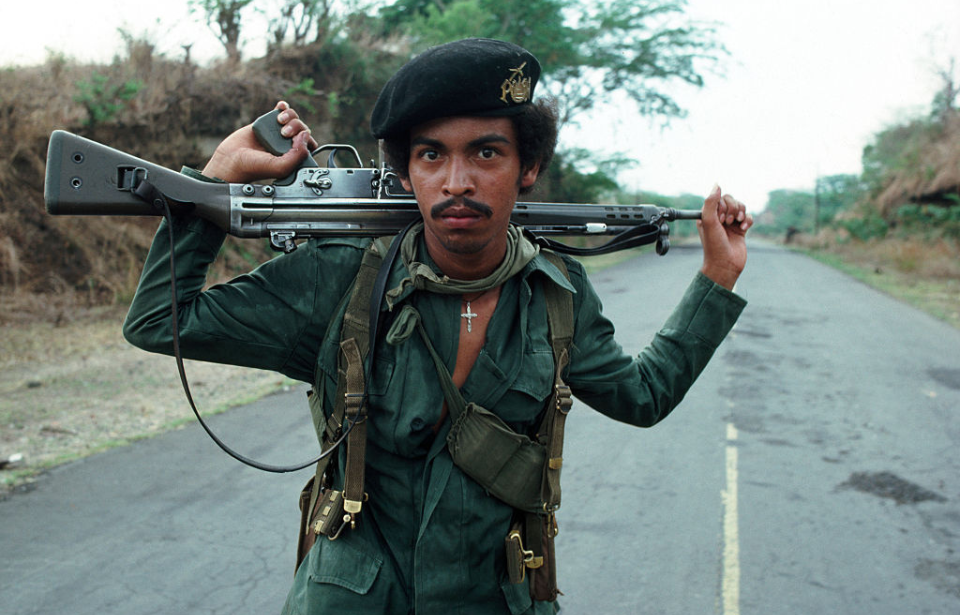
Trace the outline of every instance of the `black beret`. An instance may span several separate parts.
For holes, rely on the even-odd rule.
[[[530,103],[540,72],[540,64],[532,54],[517,45],[493,39],[466,39],[430,48],[407,63],[386,83],[375,105],[371,119],[371,131],[377,139],[402,136],[414,126],[437,118],[457,116],[509,116],[517,113]]]

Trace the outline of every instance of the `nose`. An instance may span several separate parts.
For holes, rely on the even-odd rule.
[[[443,186],[443,191],[446,195],[455,197],[462,196],[470,196],[474,194],[476,186],[468,162],[454,155],[450,160],[447,165]]]

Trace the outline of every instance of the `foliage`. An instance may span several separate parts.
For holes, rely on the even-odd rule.
[[[938,67],[936,71],[942,83],[940,90],[935,95],[931,107],[931,118],[943,125],[947,123],[951,115],[957,112],[957,99],[960,94],[960,89],[954,76],[956,63],[955,58],[951,57],[946,64]]]
[[[874,196],[879,195],[896,174],[914,171],[919,166],[921,150],[929,142],[936,139],[939,132],[939,126],[925,117],[889,127],[877,133],[864,149],[862,157],[863,181],[867,188]]]
[[[813,192],[798,190],[780,189],[769,192],[766,210],[768,218],[772,218],[772,222],[757,225],[759,231],[778,234],[791,230],[805,232],[813,232],[814,226],[815,196]]]
[[[458,0],[447,3],[428,0],[400,0],[380,11],[386,31],[403,31],[414,39],[418,48],[466,37],[492,37],[511,41],[532,51],[543,64],[542,88],[560,101],[563,123],[608,101],[614,92],[626,94],[641,114],[666,119],[683,116],[683,109],[668,92],[668,86],[678,82],[697,87],[704,85],[702,70],[716,66],[718,57],[724,53],[712,27],[684,20],[684,0],[607,0],[591,3],[562,0]]]
[[[239,44],[241,28],[242,11],[254,0],[188,0],[191,10],[204,12],[208,25],[215,32],[227,52],[228,62],[235,64],[240,61],[240,51]]]
[[[143,82],[139,80],[129,80],[116,84],[110,84],[110,77],[95,71],[89,80],[81,80],[76,83],[77,93],[74,97],[74,101],[81,104],[86,110],[88,115],[83,124],[90,127],[110,121],[132,100],[143,87]]]
[[[304,110],[310,113],[317,113],[317,108],[312,104],[313,97],[317,95],[317,91],[314,88],[315,80],[311,77],[306,77],[295,85],[289,88],[283,93],[283,97],[292,105],[296,108]]]
[[[901,234],[916,235],[929,238],[944,237],[960,239],[960,197],[953,195],[955,202],[953,206],[947,207],[913,204],[901,206],[897,211],[896,220]]]
[[[819,225],[823,226],[832,222],[840,212],[852,211],[865,195],[865,189],[859,176],[851,174],[837,174],[818,178],[816,188],[815,195],[819,200]]]
[[[630,163],[622,158],[613,158],[598,162],[593,162],[591,153],[583,148],[557,152],[546,172],[540,177],[535,195],[538,201],[555,202],[584,203],[601,201],[605,196],[613,194],[619,187],[615,179],[618,172]]]
[[[929,112],[885,128],[876,133],[863,151],[861,175],[834,175],[818,179],[814,198],[819,200],[819,227],[831,224],[854,239],[866,241],[891,237],[891,230],[899,238],[914,236],[922,238],[957,238],[960,232],[960,114],[956,107],[958,91],[954,77],[955,62],[951,59],[946,67],[936,70],[943,84],[933,98]],[[806,232],[811,226],[800,223],[808,207],[807,198],[787,191],[771,192],[771,202],[757,229],[782,232],[791,225]]]
[[[958,90],[954,76],[954,62],[951,58],[948,68],[940,68],[937,73],[943,83],[932,99],[929,113],[887,128],[879,132],[863,152],[863,181],[881,215],[891,220],[896,216],[898,207],[906,201],[917,203],[934,203],[950,206],[949,195],[960,193],[960,113],[956,106]]]
[[[288,43],[297,46],[305,44],[311,41],[316,42],[322,40],[330,29],[330,18],[333,8],[333,0],[286,0],[279,10],[279,15],[269,20],[269,27],[272,38],[269,44],[271,49],[277,49]]]
[[[839,221],[839,226],[847,232],[851,237],[860,241],[868,241],[876,239],[881,239],[887,236],[890,227],[887,221],[872,210],[866,210],[861,216],[846,218]]]

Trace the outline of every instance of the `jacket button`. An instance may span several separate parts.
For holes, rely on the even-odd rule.
[[[410,427],[415,431],[421,430],[424,427],[425,423],[421,418],[414,418],[411,422]]]

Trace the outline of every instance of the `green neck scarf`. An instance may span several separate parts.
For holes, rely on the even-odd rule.
[[[399,285],[386,293],[387,306],[392,310],[397,299],[410,284],[417,289],[443,294],[467,294],[483,292],[501,285],[524,268],[539,252],[539,248],[523,235],[522,231],[514,225],[509,226],[507,232],[507,247],[505,257],[499,266],[487,277],[476,280],[458,280],[439,275],[428,265],[416,260],[419,235],[423,232],[423,222],[415,226],[406,234],[400,247],[400,253],[409,275],[402,280]]]

